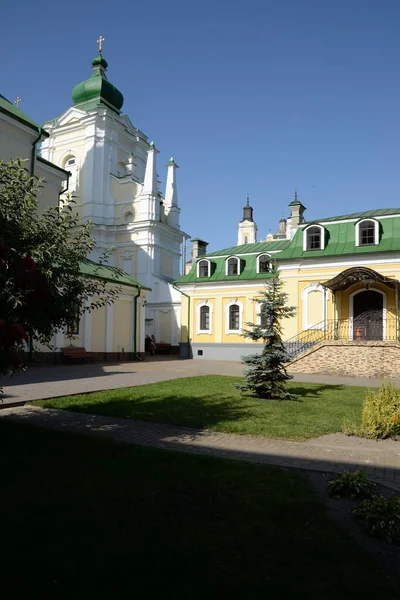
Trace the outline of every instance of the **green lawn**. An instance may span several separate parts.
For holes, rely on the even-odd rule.
[[[396,573],[391,581],[381,574],[375,557],[366,553],[340,525],[330,519],[303,475],[271,468],[217,459],[164,452],[3,422],[0,426],[0,459],[3,491],[0,495],[2,589],[5,597],[98,598],[210,598],[218,597],[249,598],[305,598],[319,600],[397,598],[400,581]]]
[[[366,392],[365,388],[314,384],[290,383],[289,388],[299,396],[297,401],[271,401],[259,400],[234,388],[232,384],[241,380],[239,378],[220,376],[203,376],[173,380],[130,388],[125,388],[35,402],[40,406],[68,409],[74,411],[141,419],[194,427],[199,427],[238,434],[248,434],[295,440],[302,440],[340,431],[344,418],[352,422],[358,422],[361,417],[361,407]]]

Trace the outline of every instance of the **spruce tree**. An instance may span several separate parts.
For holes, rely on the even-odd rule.
[[[264,346],[262,353],[242,357],[242,361],[250,368],[245,373],[246,383],[236,385],[243,390],[250,391],[259,398],[280,400],[294,398],[296,397],[287,391],[286,382],[292,378],[286,371],[286,365],[289,360],[289,356],[282,341],[282,319],[296,315],[296,307],[287,305],[288,294],[283,291],[283,283],[280,279],[277,267],[273,266],[271,272],[272,276],[265,289],[260,291],[261,296],[253,299],[259,306],[260,324],[246,323],[247,327],[243,333],[244,337],[257,341],[263,338]]]

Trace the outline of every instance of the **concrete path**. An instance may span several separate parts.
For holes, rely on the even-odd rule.
[[[0,411],[0,418],[52,429],[104,438],[130,444],[154,447],[160,449],[184,452],[277,466],[336,473],[348,469],[363,468],[373,480],[400,493],[400,443],[388,440],[378,442],[356,438],[350,438],[342,434],[335,434],[303,442],[293,442],[253,436],[244,436],[200,430],[121,418],[114,418],[28,406],[10,408]]]
[[[22,373],[12,378],[1,378],[0,383],[3,387],[4,395],[0,408],[9,405],[16,405],[32,400],[111,389],[134,386],[185,377],[212,374],[242,376],[243,366],[240,362],[226,361],[194,360],[182,360],[172,357],[161,358],[157,360],[148,360],[141,362],[66,365],[50,366],[38,366],[30,367],[26,373]],[[378,387],[381,381],[375,379],[362,379],[324,375],[294,374],[294,381],[303,382],[312,382],[336,385],[348,385]],[[400,379],[395,381],[400,387]]]

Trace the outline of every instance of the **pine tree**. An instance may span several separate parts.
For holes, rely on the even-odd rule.
[[[257,341],[263,339],[265,344],[262,353],[242,357],[242,362],[250,367],[245,373],[246,383],[236,385],[240,389],[250,391],[259,398],[280,400],[294,398],[295,396],[287,391],[286,382],[292,378],[287,372],[285,365],[289,360],[289,356],[282,341],[282,318],[296,316],[296,307],[287,305],[288,294],[283,291],[283,283],[280,279],[277,267],[273,266],[271,271],[272,277],[264,290],[260,291],[261,297],[252,299],[259,304],[260,324],[246,323],[247,327],[243,333],[244,337]]]

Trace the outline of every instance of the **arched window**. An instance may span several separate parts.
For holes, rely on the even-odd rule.
[[[226,273],[224,274],[232,276],[234,275],[238,275],[240,271],[240,263],[238,258],[236,257],[232,257],[226,260]]]
[[[200,260],[198,264],[198,277],[209,277],[209,273],[210,269],[209,266],[209,261],[207,260]]]
[[[209,331],[210,327],[210,308],[207,306],[202,306],[200,309],[200,330],[205,331]]]
[[[245,236],[244,239],[244,244],[247,244],[248,242],[248,236]]]
[[[379,240],[379,224],[376,220],[367,219],[369,220],[364,220],[358,223],[357,225],[356,246],[373,245],[378,244]]]
[[[69,155],[63,162],[63,168],[70,173],[67,192],[71,192],[76,190],[77,182],[77,166],[76,159],[73,155]]]
[[[213,305],[207,300],[197,303],[196,309],[197,319],[196,317],[197,329],[197,334],[212,334],[212,325]]]
[[[320,226],[309,226],[304,232],[304,241],[303,248],[308,251],[313,250],[319,250],[324,248],[323,237],[323,228]]]
[[[270,258],[269,256],[264,254],[265,255],[261,255],[258,257],[257,266],[257,273],[266,273],[270,271]]]
[[[232,330],[239,330],[240,328],[240,310],[238,305],[234,304],[229,307],[229,329]]]

